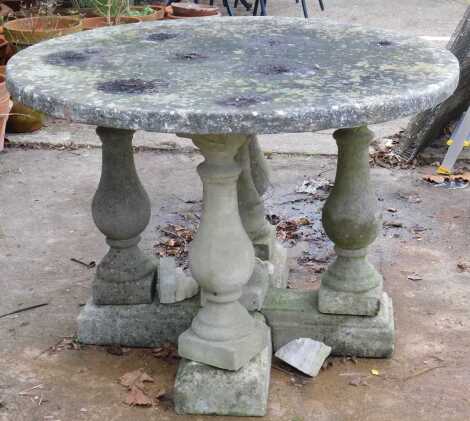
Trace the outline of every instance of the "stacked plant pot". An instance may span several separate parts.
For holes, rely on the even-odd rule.
[[[217,7],[198,4],[192,3],[188,3],[181,2],[177,3],[172,3],[167,13],[167,19],[183,19],[199,17],[216,17],[221,16],[219,9]]]
[[[13,47],[14,53],[35,44],[50,39],[80,31],[82,29],[80,20],[72,17],[52,16],[38,16],[7,21],[3,27],[5,40]],[[15,102],[11,109],[7,124],[7,131],[11,133],[22,133],[35,131],[41,128],[43,124],[43,115],[36,111],[19,103]],[[4,63],[6,64],[7,58]]]

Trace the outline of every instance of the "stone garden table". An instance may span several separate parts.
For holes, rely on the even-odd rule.
[[[204,187],[202,220],[190,252],[191,272],[203,291],[205,304],[179,339],[179,353],[188,359],[233,371],[245,366],[268,345],[269,331],[265,323],[253,318],[239,300],[255,266],[255,256],[268,261],[276,247],[272,228],[265,220],[260,195],[263,191],[253,174],[253,150],[260,152],[254,135],[264,133],[301,132],[340,127],[334,134],[338,147],[338,164],[335,185],[323,211],[323,226],[335,246],[337,258],[324,275],[318,296],[308,302],[315,320],[298,322],[305,325],[301,333],[309,335],[322,323],[326,327],[318,336],[328,339],[334,350],[361,354],[362,349],[348,320],[373,320],[368,328],[389,339],[381,349],[381,337],[362,341],[373,350],[361,355],[386,356],[393,350],[393,314],[390,301],[382,289],[382,277],[366,259],[367,247],[375,240],[381,223],[369,175],[368,148],[374,134],[365,126],[409,115],[433,106],[450,96],[458,81],[458,63],[450,53],[413,38],[320,20],[277,17],[198,19],[124,25],[85,32],[45,42],[22,51],[11,60],[7,70],[9,91],[16,100],[56,117],[99,126],[97,132],[103,143],[102,175],[92,206],[95,223],[105,236],[111,249],[98,266],[93,286],[93,302],[98,305],[132,305],[152,302],[156,262],[138,249],[139,236],[149,222],[150,204],[133,165],[131,142],[135,130],[176,133],[193,140],[206,160],[197,168]],[[272,299],[266,311],[277,344],[298,333],[292,311],[288,320],[278,320]],[[290,298],[276,301],[282,308]],[[353,351],[343,350],[350,343]],[[338,331],[345,335],[333,338]]]

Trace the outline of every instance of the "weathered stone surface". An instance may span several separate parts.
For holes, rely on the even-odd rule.
[[[338,146],[338,162],[334,186],[323,208],[322,221],[325,232],[335,245],[336,259],[322,276],[318,308],[323,313],[369,316],[375,316],[379,312],[383,281],[382,277],[367,259],[367,247],[374,241],[381,229],[381,217],[373,184],[370,176],[368,147],[374,136],[366,126],[356,128],[342,129],[333,132]]]
[[[118,344],[133,347],[157,347],[166,342],[177,343],[178,336],[190,326],[192,320],[200,306],[198,296],[180,303],[170,304],[160,304],[157,297],[152,304],[126,305],[107,305],[97,306],[90,300],[82,310],[78,318],[78,338],[81,343],[101,345]]]
[[[92,290],[94,303],[100,305],[150,304],[153,300],[155,289],[155,272],[157,265],[157,258],[145,255],[139,247],[140,235],[148,224],[151,211],[150,200],[138,176],[134,163],[132,145],[133,131],[99,127],[95,129],[102,142],[102,170],[98,188],[93,198],[92,207],[93,220],[98,228],[106,237],[106,241],[110,248],[108,252],[98,264]]]
[[[394,349],[394,325],[392,301],[387,294],[383,294],[379,314],[374,317],[336,315],[319,313],[318,308],[318,291],[310,291],[271,289],[268,293],[262,313],[264,314],[271,329],[273,340],[273,346],[275,350],[297,338],[304,337],[311,337],[332,347],[332,355],[366,357],[390,357]]]
[[[271,365],[272,352],[271,339],[265,349],[255,357],[244,367],[237,371],[230,371],[219,369],[196,362],[182,359],[179,366],[176,379],[174,399],[176,413],[182,414],[222,415],[243,416],[264,416],[267,410]]]
[[[331,352],[331,348],[323,343],[309,338],[298,338],[281,347],[276,351],[275,356],[303,373],[313,377],[317,376],[325,360]]]
[[[160,257],[159,261],[157,286],[159,301],[164,304],[179,302],[192,297],[198,293],[199,287],[197,283],[193,278],[186,275],[182,269],[176,266],[175,259],[172,257]]]
[[[270,262],[265,262],[258,258],[256,258],[253,274],[247,284],[243,287],[242,294],[239,300],[242,305],[249,311],[261,310],[270,284],[270,278],[273,268]]]
[[[252,276],[255,264],[255,255],[252,243],[243,227],[239,212],[237,193],[237,181],[242,169],[235,158],[238,151],[247,141],[247,136],[238,134],[228,135],[191,135],[192,140],[201,151],[205,159],[197,168],[203,183],[203,210],[200,224],[190,248],[189,255],[191,272],[203,291],[204,304],[192,322],[191,327],[178,338],[178,352],[182,357],[224,369],[238,370],[266,347],[268,333],[266,325],[253,319],[246,309],[239,301],[244,287]]]
[[[8,88],[15,100],[54,116],[102,126],[163,132],[198,133],[256,133],[301,132],[387,121],[432,107],[447,98],[454,90],[458,81],[458,62],[449,52],[412,37],[330,22],[326,20],[279,17],[241,17],[213,19],[193,19],[124,25],[84,32],[48,41],[31,47],[14,56],[8,65]]]

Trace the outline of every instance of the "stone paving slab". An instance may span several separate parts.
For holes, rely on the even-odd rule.
[[[7,137],[12,144],[39,145],[90,147],[101,148],[101,142],[95,132],[96,127],[78,123],[70,123],[64,120],[50,118],[42,129],[33,133],[7,134]],[[332,135],[333,130],[327,130],[311,133],[292,133],[268,135],[259,135],[259,142],[265,153],[311,155],[336,155],[337,147]],[[198,150],[190,140],[167,133],[153,133],[142,131],[137,131],[133,141],[134,147],[160,151],[174,151],[186,153],[191,153]],[[370,126],[377,138],[388,138],[407,126],[408,119],[407,118]]]

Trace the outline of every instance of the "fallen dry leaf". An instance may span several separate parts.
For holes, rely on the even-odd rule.
[[[384,227],[395,228],[401,228],[403,227],[403,223],[398,221],[384,221],[383,224]]]
[[[159,243],[154,246],[156,247],[158,256],[174,256],[178,258],[183,258],[187,256],[189,248],[188,245],[193,239],[193,232],[197,229],[196,225],[193,230],[179,225],[169,224],[159,229],[164,235],[165,237],[161,239]]]
[[[117,345],[111,345],[106,348],[106,352],[112,355],[119,356],[125,355],[124,354],[124,352],[121,346],[116,344]]]
[[[298,239],[299,235],[297,232],[298,228],[298,224],[293,220],[287,220],[280,222],[276,227],[277,238],[282,241],[287,240]]]
[[[466,262],[460,262],[458,263],[457,264],[457,270],[460,272],[470,272],[470,263]]]
[[[464,172],[457,174],[456,173],[453,177],[457,180],[460,180],[466,182],[470,182],[470,172],[468,171],[464,171]]]
[[[130,388],[126,397],[125,403],[130,406],[142,406],[147,407],[152,406],[152,401],[145,393],[145,392],[135,385]]]
[[[277,225],[281,220],[281,219],[278,215],[274,214],[269,214],[271,215],[267,215],[267,217],[266,217],[269,223],[273,225]]]
[[[153,356],[157,358],[168,359],[178,359],[179,357],[176,346],[172,343],[166,342],[161,347],[155,348],[152,351]]]
[[[333,359],[329,358],[327,358],[324,362],[321,368],[322,370],[326,370],[330,368],[331,367],[333,367],[334,363]]]
[[[306,225],[310,225],[311,223],[308,218],[304,217],[300,217],[299,219],[295,220],[295,223],[299,226]]]
[[[421,276],[415,273],[408,275],[407,278],[408,280],[415,281],[419,281],[423,279]]]
[[[144,382],[154,382],[154,379],[143,371],[144,370],[140,368],[140,369],[130,372],[124,374],[119,380],[120,384],[126,387],[131,388],[135,386],[142,389],[144,388]]]
[[[368,384],[365,379],[364,379],[360,377],[357,377],[350,380],[349,385],[354,386],[368,386]]]
[[[64,337],[64,338],[60,340],[57,344],[54,345],[49,348],[45,352],[53,353],[66,350],[81,350],[81,346],[76,340],[74,337]]]
[[[423,176],[423,180],[430,183],[435,184],[440,184],[445,182],[446,181],[453,181],[470,182],[470,173],[469,171],[465,171],[463,172],[458,174],[448,175],[432,174]]]
[[[437,174],[430,174],[432,175],[427,175],[423,176],[423,180],[434,184],[440,184],[449,179],[451,177]]]
[[[377,369],[371,369],[371,374],[375,376],[379,376],[380,374],[379,370]]]
[[[166,389],[163,388],[159,390],[158,391],[155,396],[155,400],[156,404],[160,405],[162,403],[167,403],[172,400],[171,399],[171,398],[167,393]]]

